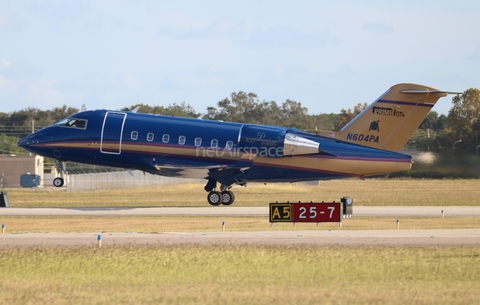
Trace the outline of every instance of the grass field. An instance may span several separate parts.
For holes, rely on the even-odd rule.
[[[480,304],[480,247],[338,247],[278,246],[211,246],[186,245],[152,247],[118,246],[98,248],[52,248],[0,250],[0,304],[354,304]],[[333,201],[347,195],[354,198],[354,205],[443,206],[471,206],[480,204],[480,180],[372,180],[347,180],[323,182],[318,186],[286,184],[262,185],[256,184],[234,189],[237,199],[234,206],[266,206],[273,201]],[[3,216],[0,221],[6,225],[7,233],[46,232],[217,232],[221,231],[221,222],[225,221],[227,231],[339,230],[338,224],[295,224],[276,223],[272,228],[264,217],[29,217]],[[202,184],[193,184],[151,188],[71,193],[50,189],[7,189],[11,207],[148,206],[208,206]],[[479,228],[479,217],[401,218],[401,229],[432,229]],[[344,221],[342,230],[396,229],[396,219],[385,217],[355,217]]]
[[[397,228],[396,218],[388,217],[356,217],[344,220],[342,228],[336,223],[322,223],[318,227],[313,223],[297,223],[294,228],[291,223],[276,223],[272,228],[265,217],[154,217],[142,216],[138,217],[126,216],[100,217],[96,216],[88,217],[58,217],[2,216],[0,222],[5,225],[7,233],[85,233],[92,232],[96,233],[109,232],[222,232],[221,223],[225,222],[226,231],[232,232],[247,231],[332,230],[393,230]],[[452,217],[442,218],[401,218],[401,230],[436,229],[475,229],[480,228],[480,217]]]
[[[268,202],[303,201],[339,201],[342,196],[352,196],[355,205],[374,206],[471,206],[480,204],[480,180],[398,180],[368,179],[364,181],[356,179],[347,179],[321,182],[319,186],[310,186],[298,184],[253,184],[246,187],[236,187],[232,189],[236,196],[235,206],[268,206]],[[208,206],[206,199],[206,193],[201,184],[185,184],[179,185],[159,186],[155,188],[143,188],[75,193],[67,193],[63,190],[56,190],[52,188],[40,189],[7,189],[11,207],[63,207],[72,206],[76,207],[85,206]]]
[[[365,248],[299,247],[292,248],[274,247],[219,246],[204,247],[185,246],[171,246],[159,248],[44,249],[40,250],[0,250],[0,303],[5,304],[338,304],[478,304],[480,300],[480,248],[451,248],[369,247]]]

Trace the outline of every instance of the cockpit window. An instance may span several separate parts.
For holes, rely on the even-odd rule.
[[[89,121],[82,119],[70,118],[66,118],[56,123],[55,125],[60,126],[74,128],[82,129],[86,129],[87,123]]]

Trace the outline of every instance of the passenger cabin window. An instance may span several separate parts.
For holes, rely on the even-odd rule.
[[[150,142],[154,140],[154,133],[148,133],[147,136],[147,141],[151,141]]]
[[[162,138],[162,142],[164,143],[168,143],[170,138],[171,137],[167,134],[164,134]]]
[[[136,131],[132,131],[131,134],[131,139],[133,140],[137,140],[138,138],[138,132]]]
[[[87,123],[89,121],[82,119],[70,118],[66,118],[56,123],[55,125],[65,127],[82,129],[86,129]]]
[[[233,142],[231,141],[227,141],[226,144],[226,149],[228,150],[232,150],[233,146]]]
[[[202,138],[197,137],[196,139],[195,137],[195,143],[194,141],[195,146],[201,146],[202,140]]]
[[[218,140],[216,139],[212,139],[211,142],[211,147],[213,148],[217,148],[218,146]]]
[[[186,141],[186,137],[184,136],[179,136],[178,142],[180,145],[184,145]]]

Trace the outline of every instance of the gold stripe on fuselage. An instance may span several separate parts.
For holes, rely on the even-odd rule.
[[[257,156],[254,161],[253,165],[317,172],[323,172],[336,173],[353,176],[365,176],[407,170],[411,169],[411,161],[407,159],[405,160],[386,160],[371,158],[365,158],[359,159],[311,155],[299,155],[294,157],[277,158],[261,157]],[[239,160],[244,153],[236,151],[228,151],[221,149],[210,151],[210,155],[206,154],[202,155],[206,151],[198,147],[186,147],[155,145],[131,144],[122,144],[122,152],[167,155],[173,157],[177,156],[186,157],[196,157],[200,160],[214,160],[220,163],[223,161],[227,163],[233,163]],[[100,150],[100,142],[63,142],[65,143],[45,144],[47,146],[95,150]]]

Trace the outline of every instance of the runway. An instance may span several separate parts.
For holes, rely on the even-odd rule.
[[[205,246],[214,245],[249,245],[294,246],[306,245],[311,246],[340,246],[345,247],[380,246],[480,246],[480,229],[432,230],[344,230],[340,228],[333,230],[283,231],[239,232],[204,232],[184,233],[178,232],[146,233],[117,233],[113,232],[101,233],[102,239],[102,247],[110,247],[130,245],[143,246],[191,245]],[[5,216],[59,216],[63,217],[78,216],[221,216],[234,216],[265,217],[268,223],[268,207],[160,207],[156,208],[146,207],[114,207],[110,208],[6,208],[0,209],[0,217]],[[64,233],[0,234],[0,249],[17,248],[76,247],[97,247],[97,233]],[[480,207],[354,207],[354,216],[403,217],[440,217],[442,209],[447,217],[471,216],[476,217],[480,216]]]
[[[96,207],[62,208],[0,208],[0,216],[239,216],[237,217],[246,216],[251,217],[255,216],[268,217],[269,213],[269,207],[224,207],[226,206],[212,207],[112,207],[100,208]],[[354,216],[403,217],[440,217],[443,210],[446,217],[465,216],[480,216],[480,206],[456,206],[434,207],[429,206],[425,207],[411,206],[392,206],[378,207],[359,206],[353,208],[353,212]]]

